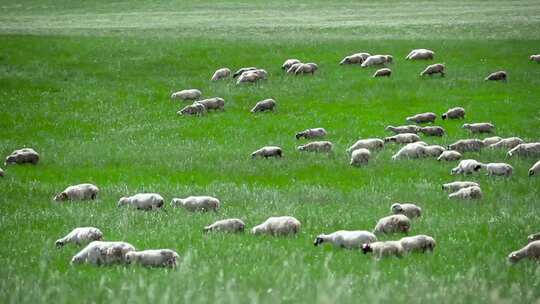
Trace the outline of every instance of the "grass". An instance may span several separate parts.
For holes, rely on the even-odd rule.
[[[485,151],[465,155],[485,162],[506,161],[515,167],[515,175],[508,179],[476,175],[470,178],[480,183],[486,197],[480,202],[449,202],[439,185],[462,178],[448,175],[454,164],[432,160],[389,161],[397,146],[389,146],[362,169],[349,167],[345,149],[360,137],[386,137],[385,125],[405,123],[404,116],[425,111],[441,113],[456,105],[467,108],[467,122],[492,121],[497,127],[497,136],[519,136],[527,141],[537,141],[540,124],[540,66],[527,60],[540,46],[540,5],[534,1],[395,2],[371,3],[314,1],[184,2],[158,1],[92,2],[52,1],[0,2],[0,156],[24,146],[35,147],[43,158],[37,166],[10,166],[0,184],[0,242],[0,298],[5,303],[52,302],[185,302],[192,303],[359,302],[389,302],[494,303],[537,302],[540,297],[540,264],[528,261],[509,267],[504,259],[509,252],[524,245],[527,235],[540,230],[540,179],[527,177],[527,170],[537,159],[505,159],[505,151]],[[394,201],[414,201],[423,207],[426,216],[413,222],[412,233],[434,235],[439,245],[433,255],[415,254],[402,259],[373,260],[358,252],[311,245],[316,234],[343,229],[371,229]],[[173,248],[180,253],[184,260],[177,271],[136,267],[70,267],[69,261],[79,248],[56,249],[53,242],[76,226],[98,226],[109,240],[126,240],[138,248]],[[168,208],[167,212],[140,212],[115,207],[119,197],[145,191],[158,192],[166,198],[203,194],[218,196],[224,206],[218,214],[193,214]],[[288,238],[255,237],[250,235],[202,235],[202,227],[224,217],[241,217],[250,228],[272,215],[294,215],[304,224],[299,236]],[[203,117],[178,117],[174,113],[185,104],[168,100],[171,92],[186,88],[200,88],[206,97],[220,96],[226,100],[226,110]],[[359,50],[394,55],[392,79],[371,79],[372,70],[336,65],[342,57]],[[295,132],[315,126],[326,127],[337,152],[331,157],[296,153]],[[260,66],[271,75],[264,83],[238,87],[231,81],[209,82],[212,72],[220,67]],[[433,48],[449,70],[446,78],[418,78],[426,62],[408,62],[403,59],[411,48]],[[93,182],[102,189],[98,202],[55,204],[50,198],[70,184]],[[318,63],[321,70],[315,76],[291,77],[281,74],[280,65],[287,57]],[[448,131],[444,138],[425,138],[428,143],[447,144],[470,135],[460,128],[462,121],[436,121]],[[283,146],[285,158],[251,161],[249,153],[264,145]],[[279,103],[276,113],[253,115],[247,112],[256,101],[272,97]],[[482,78],[499,68],[509,71],[509,83],[485,83]]]

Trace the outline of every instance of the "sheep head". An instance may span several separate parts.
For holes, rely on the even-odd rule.
[[[63,192],[59,193],[53,198],[53,200],[58,202],[62,201],[66,201],[68,198],[67,193]]]
[[[363,244],[361,248],[363,253],[366,254],[369,252],[372,252],[373,250],[370,244],[368,243],[364,243],[366,244]]]

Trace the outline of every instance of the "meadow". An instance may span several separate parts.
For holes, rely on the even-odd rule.
[[[465,155],[483,162],[509,162],[515,169],[511,178],[488,177],[482,173],[466,178],[480,183],[485,196],[480,202],[450,201],[440,184],[465,178],[449,174],[455,162],[439,163],[434,159],[390,161],[399,146],[391,145],[374,155],[367,167],[351,168],[345,149],[360,138],[389,136],[384,126],[406,124],[405,117],[422,112],[442,113],[457,105],[468,110],[465,121],[436,120],[448,133],[442,138],[425,137],[426,142],[444,145],[472,136],[460,127],[465,122],[490,121],[496,125],[496,136],[518,136],[527,141],[540,141],[540,65],[528,60],[529,55],[540,53],[540,3],[536,1],[261,1],[22,1],[0,1],[0,157],[24,146],[34,148],[42,155],[39,165],[2,166],[7,174],[0,181],[0,301],[4,303],[78,302],[89,303],[356,303],[361,302],[388,303],[435,302],[442,303],[540,303],[540,263],[526,261],[509,266],[505,256],[524,245],[528,234],[540,231],[540,178],[528,178],[527,171],[538,158],[506,158],[506,150],[485,150]],[[416,201],[424,210],[424,216],[413,222],[411,234],[429,234],[437,240],[436,252],[376,261],[358,251],[312,246],[316,235],[343,229],[371,231],[378,219],[389,214],[389,206],[396,201]],[[57,250],[53,242],[78,226],[96,226],[103,231],[107,240],[125,240],[139,249],[172,248],[183,257],[177,270],[155,269],[120,265],[111,267],[71,266],[68,261],[80,249],[72,245]],[[251,228],[270,216],[293,215],[303,223],[298,236],[281,238],[249,235],[202,234],[202,227],[222,218],[239,217]],[[205,97],[224,97],[226,110],[201,117],[180,117],[175,113],[187,103],[169,100],[172,92],[188,88],[199,88]],[[374,69],[337,65],[344,56],[361,51],[394,55],[391,79],[371,79]],[[231,80],[210,83],[211,74],[220,67],[236,68],[253,65],[268,70],[270,79],[253,85],[238,86]],[[312,127],[325,127],[334,146],[334,155],[300,154],[295,148],[306,140],[295,140],[294,133]],[[164,211],[150,212],[116,208],[119,197],[140,192],[159,192],[168,202]],[[222,200],[219,213],[190,213],[167,206],[172,197],[209,194]],[[54,203],[51,197],[71,184],[94,182],[102,191],[96,202]],[[403,59],[413,47],[434,49],[437,62],[446,63],[447,76],[419,78],[419,73],[429,62],[411,62]],[[287,57],[319,64],[319,71],[313,76],[286,76],[279,67]],[[265,145],[280,145],[284,151],[283,159],[251,160],[250,153]],[[272,97],[278,102],[276,112],[253,115],[248,111],[257,101]],[[504,68],[510,76],[507,83],[484,82],[485,75]],[[402,237],[388,234],[384,240]]]

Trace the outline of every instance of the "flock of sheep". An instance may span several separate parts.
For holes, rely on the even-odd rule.
[[[434,123],[439,115],[429,112],[406,117],[406,121],[413,124],[397,126],[388,126],[384,129],[395,134],[385,138],[367,138],[358,140],[346,150],[350,157],[350,166],[367,166],[372,154],[385,148],[389,143],[404,145],[392,156],[392,160],[424,158],[433,157],[440,161],[461,161],[449,173],[469,175],[484,169],[488,175],[510,177],[513,173],[513,167],[505,163],[484,163],[471,159],[461,160],[463,153],[479,151],[484,148],[497,149],[508,149],[507,156],[535,157],[540,158],[540,142],[527,143],[518,137],[503,138],[494,136],[483,139],[462,139],[445,147],[438,145],[430,145],[423,141],[418,134],[441,137],[447,133],[441,126],[420,126],[427,123]],[[435,238],[424,234],[402,238],[396,241],[378,241],[377,234],[409,233],[413,219],[422,216],[422,208],[413,203],[395,203],[390,208],[391,215],[381,218],[372,231],[363,230],[349,231],[343,230],[316,236],[314,246],[329,243],[338,247],[361,250],[365,253],[372,253],[378,259],[389,256],[402,256],[407,253],[433,251],[436,245]],[[72,257],[71,264],[85,263],[100,265],[137,263],[145,266],[164,267],[176,267],[180,257],[173,249],[151,249],[139,251],[132,245],[126,242],[104,241],[102,232],[96,227],[78,227],[57,241],[55,246],[62,247],[70,243],[80,246],[88,245]],[[171,98],[195,102],[179,110],[178,115],[201,115],[210,110],[224,110],[224,98],[217,97],[201,100],[202,92],[196,89],[189,89],[173,93]],[[251,229],[251,234],[266,234],[276,236],[297,234],[300,230],[302,222],[291,216],[271,217]],[[322,140],[329,133],[323,128],[312,128],[295,133],[296,139],[316,140],[297,147],[299,152],[333,153],[333,143]],[[208,196],[191,196],[184,198],[173,198],[170,204],[171,208],[183,208],[190,212],[217,211],[221,205],[219,199]],[[161,195],[154,193],[140,193],[132,196],[119,198],[118,207],[128,206],[141,210],[150,210],[164,208],[166,203]],[[449,199],[482,199],[482,191],[478,183],[470,181],[456,181],[442,185],[442,189],[449,192]],[[93,184],[80,184],[68,187],[54,197],[54,201],[96,200],[100,189]],[[339,64],[359,64],[362,68],[392,63],[393,57],[389,55],[371,55],[367,53],[357,53],[344,58]],[[540,260],[540,232],[529,236],[527,246],[509,254],[508,261],[515,262],[525,258]],[[217,221],[203,228],[204,232],[218,231],[229,233],[243,232],[246,225],[241,219],[232,218]],[[15,151],[6,157],[5,164],[37,164],[41,157],[31,147]],[[254,82],[268,78],[266,70],[250,67],[240,69],[231,76],[239,83]],[[318,67],[316,63],[303,63],[296,59],[287,59],[281,68],[290,74],[314,74]],[[493,133],[496,127],[489,122],[464,123],[462,127],[472,134]],[[283,157],[283,150],[276,146],[265,146],[251,153],[252,158]],[[406,60],[432,60],[436,56],[432,50],[416,49],[407,54]],[[259,102],[251,109],[252,113],[275,110],[276,101],[271,98]],[[441,119],[465,119],[465,108],[455,107],[442,114]],[[444,64],[433,64],[425,68],[420,75],[445,74]],[[216,81],[230,77],[232,72],[226,68],[221,68],[214,73],[211,80]],[[506,80],[507,72],[499,71],[489,75],[485,80]],[[540,169],[540,159],[529,169],[529,176],[539,175]],[[376,71],[373,77],[390,76],[392,71],[386,67]],[[540,55],[531,55],[530,60],[540,62]],[[0,167],[0,176],[4,176],[4,172]]]

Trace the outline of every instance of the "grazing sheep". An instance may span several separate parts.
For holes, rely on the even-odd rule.
[[[86,183],[67,187],[65,190],[59,193],[54,197],[54,201],[61,202],[59,201],[74,200],[95,200],[99,192],[99,188],[92,184]]]
[[[464,123],[462,127],[463,129],[467,129],[471,131],[471,133],[491,133],[495,127],[493,124],[489,123],[474,123],[470,124],[468,123]]]
[[[532,260],[540,261],[540,241],[534,241],[529,243],[524,247],[517,251],[510,253],[508,257],[508,261],[511,263],[516,263],[525,258]]]
[[[448,146],[448,149],[457,151],[461,153],[468,152],[477,152],[481,150],[485,145],[482,140],[476,139],[462,139],[464,140],[459,140],[456,142]]]
[[[392,73],[392,70],[388,68],[384,68],[377,70],[373,75],[372,77],[390,77]]]
[[[276,101],[273,99],[266,99],[256,103],[256,105],[252,108],[250,112],[252,113],[268,111],[273,111],[276,105]]]
[[[303,131],[296,133],[295,137],[298,139],[302,138],[302,137],[306,139],[320,138],[325,136],[327,135],[327,131],[323,128],[315,128],[311,129],[307,129]]]
[[[385,128],[386,131],[390,131],[396,133],[394,134],[411,133],[417,134],[416,133],[420,132],[421,127],[420,127],[416,125],[407,125],[399,126],[395,127],[391,125],[390,125]]]
[[[414,49],[407,55],[406,60],[421,60],[434,59],[434,57],[435,53],[433,51],[426,49]]]
[[[297,149],[298,151],[311,152],[315,152],[328,153],[332,152],[333,145],[331,142],[327,141],[313,141],[315,142],[310,142],[304,145],[298,146]]]
[[[439,145],[429,145],[424,147],[425,149],[425,157],[439,157],[446,149],[443,147]]]
[[[405,252],[409,253],[412,252],[420,252],[433,251],[436,245],[434,238],[426,235],[415,235],[417,236],[405,237],[399,240]]]
[[[217,211],[220,206],[220,202],[217,198],[209,196],[189,196],[183,199],[179,198],[173,198],[171,202],[171,207],[175,208],[178,207],[182,207],[187,210],[192,212],[201,211]]]
[[[540,160],[539,160],[529,169],[528,174],[529,176],[538,175],[538,174],[540,171]]]
[[[191,100],[195,100],[199,99],[202,95],[201,91],[197,89],[188,89],[176,92],[171,95],[171,99]]]
[[[423,70],[420,74],[420,76],[428,75],[432,76],[434,74],[440,74],[442,78],[443,77],[445,76],[445,65],[440,63],[436,64],[430,65]]]
[[[252,228],[251,233],[256,235],[261,234],[266,234],[276,236],[293,234],[297,234],[300,230],[302,224],[296,218],[289,216],[283,216],[279,217],[272,217],[268,218],[265,222]]]
[[[515,155],[520,156],[540,156],[540,142],[536,142],[534,143],[528,143],[520,144],[509,151],[507,154],[508,157],[511,157]]]
[[[390,209],[393,214],[402,214],[406,216],[410,219],[418,217],[421,217],[422,211],[422,209],[418,206],[412,203],[393,203]]]
[[[390,137],[386,137],[384,138],[384,142],[394,142],[400,144],[406,144],[420,141],[420,137],[418,135],[411,133],[401,133]]]
[[[207,111],[205,106],[202,104],[196,102],[191,105],[186,106],[179,111],[178,110],[177,115],[197,115],[197,116],[201,115],[205,115]]]
[[[444,120],[448,118],[449,119],[463,119],[465,115],[465,111],[464,108],[460,107],[455,107],[448,110],[448,111],[442,114],[441,118]]]
[[[485,146],[490,146],[501,141],[504,138],[497,136],[492,136],[494,137],[489,137],[482,140]]]
[[[253,83],[258,81],[262,79],[266,79],[267,75],[266,71],[262,70],[256,70],[258,69],[254,70],[247,71],[241,74],[238,78],[236,83],[237,85],[243,83]]]
[[[254,159],[257,157],[262,157],[266,158],[271,157],[282,157],[282,150],[280,147],[274,146],[266,146],[254,151],[251,155],[252,159]]]
[[[233,78],[235,78],[241,75],[245,72],[250,71],[257,70],[257,68],[255,67],[246,67],[242,68],[238,70],[233,74]]]
[[[318,69],[318,65],[314,63],[303,63],[299,65],[298,65],[295,71],[294,72],[295,75],[302,74],[311,74],[313,75]]]
[[[473,186],[469,187],[463,188],[453,193],[449,194],[448,198],[451,199],[463,199],[468,200],[477,199],[481,199],[483,195],[480,187],[476,186]]]
[[[339,63],[340,65],[347,64],[361,64],[371,55],[368,53],[358,53],[347,56]]]
[[[197,103],[202,104],[205,108],[207,110],[223,110],[225,102],[223,98],[217,97],[215,97],[213,98],[201,100],[194,102]]]
[[[498,71],[488,75],[485,79],[485,81],[506,81],[507,79],[507,72],[505,71]]]
[[[475,182],[467,181],[454,181],[456,182],[447,183],[442,185],[442,189],[449,192],[455,192],[461,189],[470,187],[474,186],[479,187],[479,184]]]
[[[161,208],[164,206],[164,200],[162,196],[158,194],[154,193],[141,193],[128,197],[122,197],[118,202],[118,207],[121,207],[125,205],[128,205],[141,210],[147,210]]]
[[[371,154],[369,150],[364,148],[360,148],[353,151],[351,155],[350,165],[353,166],[359,166],[368,164],[369,159]]]
[[[532,242],[540,240],[540,232],[536,233],[535,233],[528,236],[528,241],[529,243]]]
[[[487,164],[481,164],[483,165],[481,166],[487,170],[487,174],[485,175],[492,176],[511,176],[513,171],[513,167],[511,165],[504,163],[489,163]]]
[[[489,148],[502,148],[511,149],[517,146],[517,145],[525,143],[521,138],[517,137],[509,137],[511,138],[506,138],[502,139],[499,141],[490,145],[489,144]]]
[[[30,163],[34,165],[36,165],[39,161],[40,157],[39,155],[34,149],[30,148],[25,148],[13,151],[10,155],[6,157],[5,161],[5,165]]]
[[[218,220],[212,224],[205,227],[204,227],[203,231],[206,232],[216,231],[230,233],[243,232],[245,228],[245,223],[241,220],[236,218],[232,218],[230,219]]]
[[[375,227],[373,232],[376,234],[383,233],[392,233],[397,232],[408,233],[411,226],[411,222],[409,218],[402,214],[395,214],[380,219],[377,223]]]
[[[181,257],[175,251],[168,249],[158,249],[156,250],[130,251],[126,253],[125,258],[126,264],[136,263],[148,267],[161,267],[176,268],[178,261]]]
[[[0,168],[0,177],[4,177],[5,175],[5,174],[4,170]]]
[[[411,116],[406,118],[407,121],[413,122],[418,124],[423,123],[431,123],[435,121],[437,117],[436,113],[428,112],[426,113],[422,113]]]
[[[71,265],[77,264],[88,263],[94,265],[108,265],[118,263],[124,263],[126,254],[131,251],[135,251],[135,247],[128,243],[124,242],[93,241],[84,248],[71,259]]]
[[[230,77],[231,73],[231,70],[227,68],[221,68],[217,70],[216,70],[211,79],[211,81],[216,81]]]
[[[419,131],[425,135],[432,136],[437,136],[442,137],[445,133],[445,129],[439,126],[429,126],[427,127],[422,127]]]
[[[531,55],[529,58],[530,61],[537,61],[535,62],[540,63],[540,54],[536,54],[538,55]]]
[[[361,65],[362,68],[364,68],[376,65],[380,65],[388,63],[392,63],[393,59],[393,57],[389,55],[374,55],[367,57]]]
[[[364,231],[360,230],[356,231],[341,230],[328,234],[321,234],[317,236],[314,242],[314,246],[318,246],[324,243],[330,243],[337,247],[345,248],[350,249],[356,248],[360,249],[363,244],[367,244],[372,243],[377,241],[377,237],[372,233],[368,231]]]
[[[413,142],[415,143],[410,143],[401,148],[397,153],[392,156],[392,160],[397,160],[405,158],[415,159],[416,158],[421,158],[425,156],[426,154],[426,148],[425,150],[426,144],[423,142]]]
[[[367,149],[371,151],[374,150],[379,150],[384,148],[384,141],[380,139],[376,138],[370,138],[366,139],[361,139],[357,141],[350,147],[346,150],[348,154],[357,149],[363,148]]]
[[[451,174],[453,175],[460,174],[471,174],[478,171],[482,168],[483,164],[475,160],[471,159],[467,159],[465,160],[461,160],[457,167],[456,167],[451,170]]]
[[[98,241],[103,239],[103,234],[98,228],[90,227],[78,227],[73,230],[67,235],[60,239],[56,240],[55,245],[60,248],[69,243],[73,243],[78,246],[94,241]]]
[[[461,159],[462,155],[462,154],[456,151],[451,150],[447,150],[442,152],[437,159],[439,161],[443,160],[446,161],[455,161]]]
[[[362,250],[365,255],[369,252],[373,252],[374,257],[378,260],[384,257],[394,256],[398,257],[402,257],[404,253],[404,250],[400,241],[386,241],[382,242],[375,242],[368,244],[362,244]]]
[[[293,65],[299,63],[301,63],[301,61],[297,59],[287,59],[280,68],[286,71]]]
[[[299,66],[303,64],[304,63],[298,62],[300,63],[296,63],[290,66],[286,71],[287,74],[294,74],[296,70]]]

